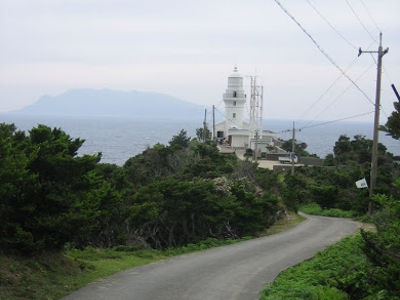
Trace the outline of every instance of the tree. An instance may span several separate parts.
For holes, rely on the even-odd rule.
[[[391,115],[388,119],[384,129],[384,131],[387,131],[389,135],[390,135],[395,139],[400,139],[400,102],[394,102],[394,105],[395,111],[393,111]]]
[[[302,142],[298,143],[295,141],[295,150],[294,152],[301,156],[310,156],[310,154],[304,149],[306,149],[308,145],[306,143]],[[281,148],[289,152],[292,152],[292,139],[291,139],[284,141]]]
[[[400,196],[400,180],[397,179],[395,183],[396,189],[394,193],[390,196],[382,195],[375,195],[374,199],[381,208],[373,217],[374,224],[376,225],[377,231],[375,232],[361,231],[362,236],[365,243],[363,249],[372,265],[371,269],[368,276],[372,286],[371,289],[376,293],[375,296],[384,295],[387,297],[379,297],[379,299],[399,299],[400,295]],[[371,299],[378,299],[378,297],[371,297]]]
[[[180,149],[184,148],[188,146],[190,141],[190,137],[187,136],[187,133],[183,128],[178,134],[172,137],[171,141],[169,141],[169,146],[173,149]]]
[[[14,125],[1,125],[3,151],[0,161],[4,166],[8,165],[9,175],[16,182],[21,181],[17,187],[13,182],[0,181],[0,190],[9,193],[2,198],[1,212],[2,220],[0,227],[0,247],[5,250],[17,250],[25,253],[29,253],[47,250],[56,250],[62,248],[65,242],[71,240],[78,228],[71,217],[71,210],[82,198],[90,187],[86,179],[86,175],[93,170],[100,159],[100,154],[91,156],[85,155],[77,158],[77,151],[84,141],[79,139],[73,139],[61,130],[56,128],[52,129],[43,125],[31,129],[28,136],[16,131]]]
[[[204,128],[197,128],[196,131],[196,136],[199,142],[200,141],[206,141],[211,140],[212,134],[211,132],[207,127],[204,132]]]
[[[349,137],[345,135],[341,135],[338,140],[338,141],[335,142],[334,149],[334,154],[337,159],[337,161],[341,163],[341,162],[347,160],[345,159],[347,158],[343,157],[351,151],[351,146],[350,139]]]
[[[28,217],[34,208],[27,198],[26,192],[30,189],[36,179],[35,175],[29,172],[27,168],[29,161],[29,156],[24,151],[27,143],[27,139],[24,133],[20,131],[16,131],[16,127],[12,124],[6,124],[2,123],[0,126],[0,221],[0,249],[7,251],[14,248],[24,252],[30,251],[34,244],[34,237],[31,232],[24,227],[21,221]]]

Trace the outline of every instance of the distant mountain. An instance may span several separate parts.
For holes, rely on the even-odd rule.
[[[165,94],[149,92],[131,91],[121,91],[105,89],[98,90],[92,89],[78,89],[66,91],[65,93],[55,96],[43,96],[37,102],[18,111],[12,111],[15,113],[45,115],[82,116],[112,116],[166,119],[187,119],[192,118],[201,119],[204,113],[204,107]]]

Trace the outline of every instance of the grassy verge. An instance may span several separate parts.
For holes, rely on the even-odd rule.
[[[275,222],[273,226],[270,227],[260,234],[260,236],[265,236],[279,233],[290,229],[294,227],[300,223],[305,220],[305,218],[297,214],[293,213],[289,213],[289,215],[285,218],[283,218]]]
[[[354,217],[357,215],[352,211],[347,211],[339,209],[334,208],[330,209],[323,209],[316,203],[311,203],[309,204],[305,204],[300,207],[299,210],[305,213],[313,215],[317,215],[334,217],[338,217],[349,218]]]
[[[7,299],[58,299],[87,284],[120,271],[177,255],[198,251],[251,239],[253,237],[245,237],[239,240],[221,240],[210,238],[196,244],[189,244],[183,247],[168,249],[164,251],[149,249],[139,250],[126,246],[119,246],[112,249],[103,249],[87,248],[83,250],[71,249],[62,254],[47,253],[40,256],[28,258],[13,256],[0,255],[0,300]],[[292,228],[305,218],[292,214],[287,218],[280,220],[264,232],[260,233],[260,237],[276,233]]]
[[[120,246],[113,249],[99,249],[89,247],[83,250],[73,249],[59,254],[49,253],[36,257],[29,258],[21,257],[0,255],[0,300],[7,299],[58,299],[87,284],[123,270],[181,254],[188,253],[222,245],[226,245],[245,240],[250,238],[244,238],[240,240],[219,240],[210,238],[197,244],[189,244],[186,246],[162,251],[151,249],[135,250],[129,247]]]
[[[354,296],[359,296],[363,287],[364,270],[367,270],[367,260],[364,254],[360,248],[362,242],[360,235],[356,235],[344,239],[338,243],[329,247],[325,250],[320,252],[312,259],[299,264],[282,272],[273,283],[267,284],[260,295],[260,299],[265,300],[270,300],[289,299],[293,300],[300,299],[336,299],[334,300],[348,299]]]

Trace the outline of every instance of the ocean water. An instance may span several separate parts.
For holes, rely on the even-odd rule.
[[[27,131],[38,124],[42,124],[52,127],[59,127],[72,137],[85,139],[85,142],[79,151],[79,155],[102,153],[102,162],[123,165],[128,158],[140,153],[148,147],[157,143],[166,144],[182,129],[186,130],[189,136],[194,137],[196,128],[202,127],[202,120],[158,120],[100,117],[58,117],[12,114],[0,114],[0,123],[14,123],[18,129]],[[364,135],[368,138],[372,138],[372,124],[352,122],[341,122],[305,129],[296,133],[296,139],[308,144],[307,150],[311,153],[315,153],[321,157],[333,152],[333,147],[335,142],[342,133],[352,137],[358,134]],[[264,120],[264,128],[277,132],[279,137],[286,139],[291,139],[291,132],[281,132],[292,128],[292,122],[287,120]],[[400,155],[400,142],[388,137],[381,133],[380,140],[393,154]],[[297,127],[304,126],[306,122],[300,122]]]

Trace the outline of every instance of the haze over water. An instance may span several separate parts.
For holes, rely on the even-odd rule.
[[[186,130],[189,136],[195,137],[195,130],[203,125],[201,120],[161,120],[137,119],[109,117],[58,117],[6,114],[1,114],[0,122],[13,123],[21,130],[28,130],[37,125],[42,124],[52,127],[59,127],[72,137],[86,139],[78,154],[95,154],[102,151],[102,162],[122,165],[129,158],[140,153],[148,147],[158,143],[165,144],[182,129]],[[321,157],[333,152],[333,146],[341,134],[345,134],[351,137],[360,134],[372,139],[372,123],[350,122],[340,122],[302,130],[296,133],[296,139],[308,144],[307,150],[311,153],[315,153]],[[292,128],[292,121],[286,120],[264,120],[264,128],[277,132]],[[388,150],[396,155],[400,155],[400,142],[388,137],[384,133],[380,133],[380,142],[386,146]],[[291,139],[291,132],[278,134],[282,139]],[[300,122],[299,127],[304,126],[305,122]]]

